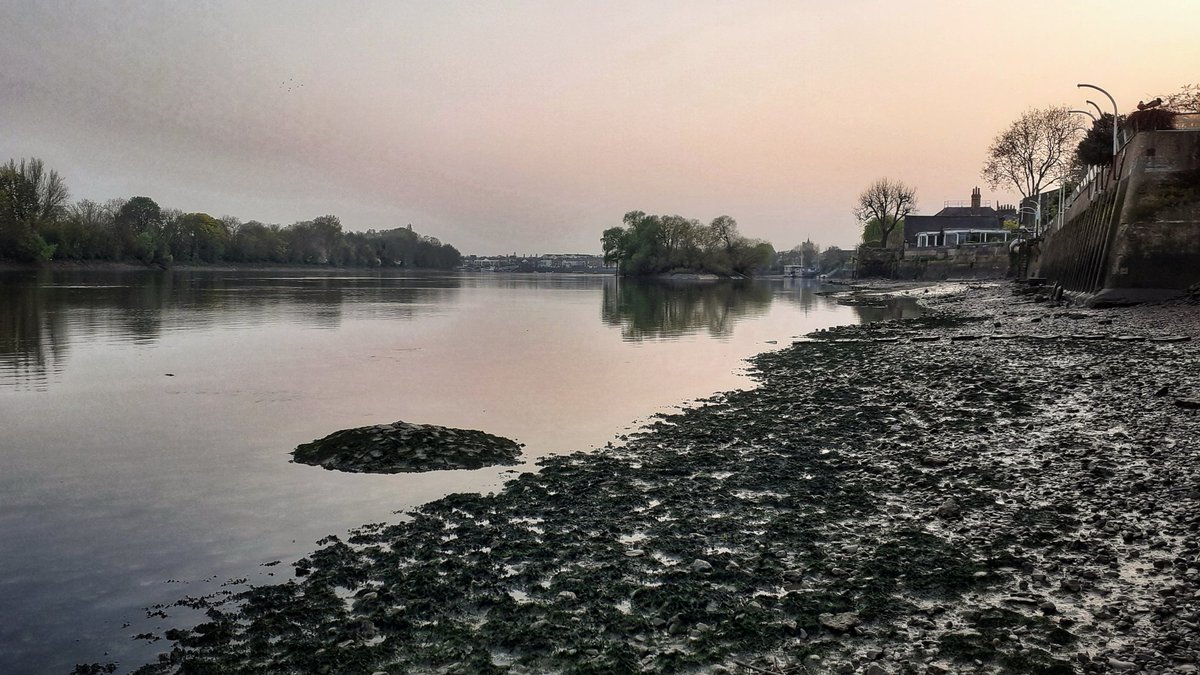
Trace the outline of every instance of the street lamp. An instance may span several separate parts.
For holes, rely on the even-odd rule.
[[[1099,120],[1095,115],[1090,112],[1085,110],[1072,109],[1067,112],[1071,113],[1083,114],[1091,118],[1095,122]]]
[[[1034,218],[1035,220],[1033,229],[1034,233],[1034,236],[1037,236],[1040,225],[1040,215],[1041,211],[1040,204],[1040,197],[1036,203],[1038,205],[1034,207],[1025,206],[1018,209],[1018,218],[1021,213],[1030,212],[1034,214]]]
[[[1117,138],[1118,130],[1117,126],[1118,122],[1119,110],[1114,98],[1105,90],[1095,85],[1089,84],[1081,83],[1076,85],[1079,88],[1090,88],[1099,91],[1109,98],[1114,110],[1113,117],[1113,155],[1115,156],[1118,151],[1118,142]]]
[[[1103,113],[1099,105],[1091,100],[1089,99],[1085,101],[1095,109],[1097,113],[1102,119]]]

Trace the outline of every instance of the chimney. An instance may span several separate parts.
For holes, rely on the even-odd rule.
[[[972,192],[971,199],[971,206],[972,210],[978,210],[981,205],[981,193],[979,188],[975,187]]]

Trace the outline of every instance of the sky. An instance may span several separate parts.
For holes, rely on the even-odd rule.
[[[284,224],[335,213],[348,231],[411,226],[471,254],[600,252],[599,235],[631,209],[708,220],[727,213],[744,235],[787,249],[809,238],[823,246],[853,246],[861,232],[851,213],[856,197],[873,180],[886,176],[916,187],[920,214],[936,213],[946,200],[967,200],[976,184],[992,202],[1014,203],[1014,190],[989,188],[978,175],[989,141],[1026,108],[1082,105],[1099,93],[1075,88],[1080,81],[1098,84],[1113,94],[1124,113],[1138,102],[1200,81],[1200,3],[1195,0],[1118,1],[794,0],[789,2],[519,1],[103,1],[0,0],[0,158],[39,157],[64,176],[75,200],[147,195],[165,207]]]

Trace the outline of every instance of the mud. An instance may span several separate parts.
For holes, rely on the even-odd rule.
[[[1200,308],[1192,304],[1101,310],[1062,307],[998,283],[909,289],[935,310],[922,318],[829,330],[753,360],[759,387],[718,395],[674,415],[660,417],[621,447],[549,459],[493,495],[453,495],[418,508],[405,523],[369,525],[344,538],[330,537],[296,566],[296,580],[207,601],[208,623],[166,633],[173,649],[139,672],[303,673],[500,672],[988,673],[1195,672],[1200,649],[1200,412],[1174,402],[1200,399]]]

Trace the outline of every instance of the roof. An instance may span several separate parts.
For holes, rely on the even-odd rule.
[[[906,241],[914,242],[918,232],[938,231],[952,229],[1003,230],[1002,222],[994,210],[988,208],[992,215],[975,215],[945,216],[941,215],[927,216],[910,215],[904,219],[904,236]]]
[[[934,215],[939,216],[986,216],[995,217],[999,214],[995,209],[989,206],[974,207],[967,206],[963,207],[946,207]]]

